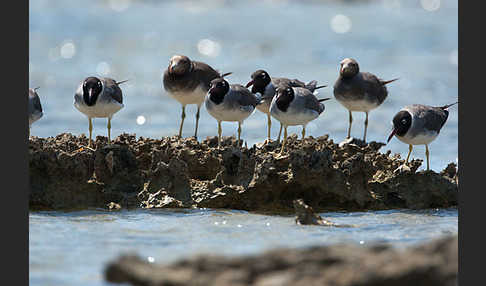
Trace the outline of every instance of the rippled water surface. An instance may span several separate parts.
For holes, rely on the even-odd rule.
[[[29,81],[31,87],[41,86],[39,92],[46,116],[34,124],[31,134],[37,136],[54,136],[62,132],[88,133],[87,118],[73,107],[73,95],[80,82],[88,75],[106,75],[119,80],[130,79],[123,87],[125,108],[115,115],[112,124],[112,137],[124,132],[153,137],[174,135],[178,132],[181,108],[178,102],[168,97],[162,87],[161,75],[172,55],[178,52],[203,61],[224,72],[234,72],[228,79],[232,83],[247,83],[252,72],[260,68],[266,69],[270,75],[296,77],[306,81],[314,79],[330,86],[320,91],[319,97],[332,97],[332,86],[337,77],[339,62],[345,57],[357,58],[362,71],[370,71],[385,79],[401,78],[389,86],[389,97],[382,106],[370,113],[368,139],[384,142],[390,131],[392,117],[404,105],[419,103],[439,106],[457,101],[458,95],[457,39],[458,35],[457,1],[424,0],[420,1],[387,0],[381,1],[365,1],[361,4],[332,1],[97,1],[58,1],[36,0],[29,4]],[[339,143],[347,135],[348,113],[336,100],[326,101],[326,110],[319,118],[308,125],[307,134],[315,137],[326,134]],[[451,108],[449,118],[440,135],[430,146],[432,169],[440,170],[457,158],[457,122],[458,106]],[[266,118],[260,111],[256,111],[244,124],[242,136],[250,145],[264,140],[266,135]],[[217,123],[204,109],[201,116],[199,139],[217,135]],[[195,106],[188,106],[183,136],[193,136]],[[394,138],[384,149],[407,156],[408,147]],[[362,137],[364,114],[355,113],[352,135]],[[106,136],[106,119],[94,119],[94,134]],[[236,123],[223,123],[223,136],[236,134]],[[417,146],[412,157],[424,158],[425,146]],[[291,127],[288,132],[300,134],[300,127]],[[273,137],[278,134],[278,124],[274,120]]]
[[[106,263],[122,253],[136,253],[156,263],[167,263],[177,259],[204,253],[226,255],[236,255],[255,254],[278,247],[304,247],[314,245],[326,245],[344,242],[362,245],[384,242],[400,247],[408,246],[446,235],[458,234],[458,214],[457,209],[434,210],[417,211],[401,210],[370,212],[338,213],[321,213],[322,216],[336,223],[357,225],[355,228],[343,228],[295,225],[294,216],[273,216],[254,214],[241,211],[193,210],[148,210],[109,212],[104,211],[56,212],[31,212],[29,219],[29,271],[30,285],[111,285],[103,281],[103,270]]]

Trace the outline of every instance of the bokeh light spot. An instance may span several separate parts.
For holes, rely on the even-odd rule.
[[[421,0],[420,2],[423,9],[427,11],[432,12],[436,11],[440,8],[440,4],[441,4],[440,0]]]
[[[60,53],[61,57],[65,59],[69,59],[73,57],[74,56],[76,52],[76,48],[75,44],[71,41],[67,41],[61,46]]]
[[[145,124],[146,120],[146,119],[143,115],[139,115],[136,120],[136,122],[138,125],[142,125]]]
[[[352,26],[352,23],[350,18],[344,15],[340,14],[338,14],[333,17],[330,24],[333,31],[337,33],[345,33],[349,32]]]
[[[221,49],[221,45],[217,42],[213,41],[209,39],[202,39],[198,42],[197,46],[199,53],[200,53],[206,56],[215,57],[219,55]]]

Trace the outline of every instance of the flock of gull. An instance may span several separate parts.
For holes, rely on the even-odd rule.
[[[280,77],[271,77],[265,70],[258,70],[251,74],[251,80],[244,86],[240,84],[229,84],[225,77],[232,73],[222,74],[203,62],[190,60],[186,55],[173,55],[163,75],[163,86],[169,96],[177,100],[182,106],[181,120],[178,137],[182,137],[183,124],[186,116],[185,107],[189,104],[197,104],[196,123],[194,135],[197,139],[200,110],[203,102],[209,114],[218,121],[218,148],[221,143],[221,121],[238,122],[238,144],[240,144],[241,127],[244,121],[257,109],[267,115],[268,140],[270,140],[271,116],[280,122],[279,142],[283,128],[284,135],[280,153],[284,152],[287,139],[287,127],[302,125],[302,139],[305,139],[305,129],[307,124],[318,117],[325,109],[323,102],[331,98],[317,99],[315,90],[326,86],[318,86],[315,80],[305,83],[299,80]],[[357,61],[351,58],[346,58],[340,62],[339,76],[334,85],[334,97],[349,111],[349,121],[347,138],[351,139],[352,111],[365,112],[363,141],[366,142],[369,112],[382,104],[388,95],[386,85],[396,80],[383,80],[368,72],[361,72]],[[438,107],[416,104],[405,106],[392,119],[393,128],[387,142],[395,136],[401,141],[409,145],[408,161],[414,145],[426,145],[427,170],[429,170],[429,155],[428,144],[436,138],[448,117],[448,108],[458,102]],[[104,77],[87,77],[80,84],[74,95],[74,106],[89,118],[89,141],[88,148],[91,148],[92,134],[92,118],[107,118],[108,142],[110,143],[111,119],[114,114],[124,107],[120,84],[127,82]],[[36,89],[29,88],[29,127],[43,115],[41,103]]]

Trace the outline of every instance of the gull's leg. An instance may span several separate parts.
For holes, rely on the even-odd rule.
[[[408,163],[410,155],[413,149],[413,145],[409,144],[409,152],[406,159],[406,163]]]
[[[85,149],[92,150],[90,151],[95,151],[92,147],[91,149],[92,135],[92,118],[90,117],[88,117],[89,123],[89,141],[88,146],[81,145],[81,147],[77,150],[73,152],[80,152],[84,150]]]
[[[268,112],[267,116],[268,122],[267,120],[268,124],[267,122],[268,128],[268,140],[270,140],[271,136],[271,116]]]
[[[281,122],[280,124],[280,128],[279,132],[278,139],[277,141],[280,142],[281,135],[283,126]]]
[[[185,105],[183,105],[182,108],[181,121],[179,133],[179,138],[183,137],[182,136],[182,131],[184,120],[186,116],[185,111]]]
[[[281,154],[283,153],[287,138],[287,126],[284,126],[284,139],[282,145],[282,147],[280,153]]]
[[[108,128],[108,144],[112,143],[111,142],[111,117],[108,117],[107,130]]]
[[[302,135],[302,141],[305,137],[306,130],[305,132],[305,130],[306,126],[304,125],[303,124]]]
[[[220,148],[221,144],[221,136],[222,130],[221,125],[221,121],[218,121],[218,148]]]
[[[238,122],[238,139],[237,143],[238,147],[240,146],[240,142],[241,128],[241,122]]]
[[[365,112],[366,116],[364,124],[365,125],[364,132],[363,140],[366,144],[367,126],[368,128],[368,112]]]
[[[200,110],[201,106],[202,105],[198,104],[196,116],[196,120],[195,135],[194,135],[197,141],[197,139],[198,126],[200,115]]]
[[[425,151],[427,162],[427,171],[430,170],[429,159],[429,151],[428,146],[429,145],[425,144],[426,148],[426,153]]]
[[[91,147],[92,135],[92,127],[93,129],[92,123],[92,119],[91,117],[87,118],[89,119],[89,142],[88,147]]]
[[[352,117],[352,113],[351,111],[347,111],[349,112],[349,123],[348,134],[346,138],[348,138],[346,139],[350,138],[350,135],[353,118]]]

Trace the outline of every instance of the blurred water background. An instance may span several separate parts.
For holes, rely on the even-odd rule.
[[[348,56],[358,60],[362,71],[369,71],[384,79],[401,78],[388,86],[389,96],[384,104],[369,114],[368,140],[384,142],[391,130],[391,118],[405,105],[417,103],[439,106],[458,101],[458,30],[457,1],[432,0],[408,1],[399,0],[369,1],[250,1],[222,0],[184,1],[114,0],[58,1],[36,0],[29,2],[29,87],[40,87],[39,91],[44,110],[44,117],[33,125],[30,135],[46,137],[65,132],[88,134],[88,119],[73,107],[74,92],[84,78],[91,75],[107,76],[119,80],[131,80],[122,85],[125,107],[114,116],[112,123],[112,138],[124,132],[146,137],[158,137],[175,135],[179,129],[181,108],[178,102],[168,97],[163,89],[161,77],[172,54],[184,54],[195,60],[204,61],[220,71],[234,73],[227,79],[232,83],[247,84],[252,72],[261,68],[267,70],[271,76],[284,76],[309,81],[315,79],[329,87],[320,90],[319,97],[332,97],[332,87],[338,75],[339,61]],[[458,106],[451,107],[448,121],[435,141],[430,144],[431,168],[438,171],[457,159]],[[326,110],[319,118],[308,125],[307,134],[315,137],[327,134],[338,143],[346,137],[348,122],[348,111],[335,100],[326,101]],[[242,137],[250,145],[266,139],[266,116],[258,110],[243,125]],[[199,139],[217,135],[217,122],[203,109],[199,128]],[[183,136],[193,136],[196,106],[187,107]],[[362,138],[364,124],[364,113],[354,113],[352,136]],[[407,146],[394,138],[382,151],[390,150],[405,157],[408,151]],[[107,136],[106,119],[94,119],[94,135]],[[237,123],[223,123],[223,136],[236,135]],[[415,146],[412,157],[425,159],[425,146]],[[274,119],[272,131],[274,138],[278,133],[278,122]],[[301,127],[291,127],[288,132],[300,134]]]

